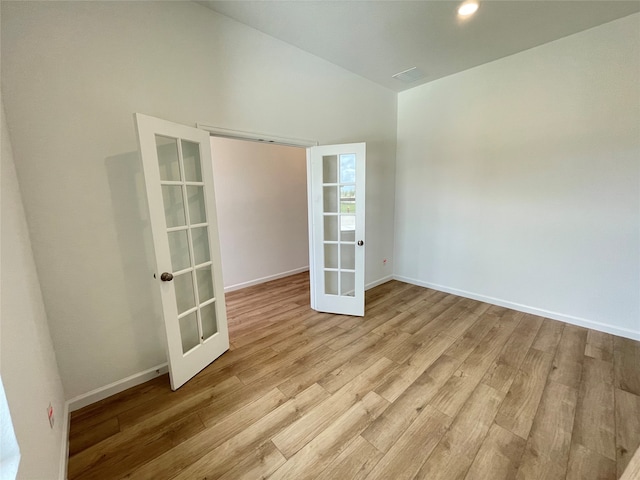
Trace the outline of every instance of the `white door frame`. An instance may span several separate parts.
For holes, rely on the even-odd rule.
[[[299,147],[307,149],[306,161],[307,175],[307,205],[308,215],[309,251],[310,285],[310,305],[312,309],[316,309],[317,305],[315,282],[315,268],[314,264],[315,254],[314,243],[314,234],[312,218],[312,205],[313,207],[311,176],[311,160],[308,149],[320,145],[318,141],[314,140],[278,136],[274,135],[234,130],[218,127],[207,123],[197,122],[197,128],[207,131],[213,136],[240,140]]]

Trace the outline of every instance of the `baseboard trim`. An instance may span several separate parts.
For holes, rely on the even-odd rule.
[[[275,280],[300,273],[307,271],[309,271],[309,266],[305,266],[300,268],[264,277],[253,280],[232,285],[228,286],[224,288],[225,293],[227,293],[260,284]]]
[[[425,282],[415,279],[398,275],[392,276],[396,280],[431,289],[504,307],[514,310],[532,314],[599,331],[631,339],[640,341],[640,331],[636,331],[582,318],[551,311],[479,294],[441,285]]]
[[[389,275],[370,283],[365,285],[365,291],[375,287],[383,284],[394,279],[394,275]]]
[[[168,366],[166,362],[150,369],[134,374],[130,376],[76,397],[68,401],[68,409],[69,413],[104,399],[121,392],[127,389],[138,385],[164,374],[168,372]]]

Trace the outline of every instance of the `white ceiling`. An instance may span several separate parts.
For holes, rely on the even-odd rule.
[[[242,1],[197,1],[202,5],[331,62],[394,91],[401,91],[592,27],[640,11],[640,0],[617,1],[577,0],[560,1],[548,0],[480,1],[480,8],[476,14],[462,22],[457,16],[456,11],[460,1],[447,0],[423,1],[314,1]],[[392,78],[393,74],[415,66],[425,72],[425,78],[409,83]]]

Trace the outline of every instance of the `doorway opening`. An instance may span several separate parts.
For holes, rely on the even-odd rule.
[[[301,147],[211,136],[212,157],[225,293],[309,270],[309,253],[306,150]]]

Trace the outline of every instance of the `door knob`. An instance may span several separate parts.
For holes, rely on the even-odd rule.
[[[365,243],[361,240],[360,239],[357,243],[358,246],[363,246],[364,244]]]
[[[171,281],[173,280],[173,276],[172,274],[167,272],[163,272],[160,277],[162,281]]]

